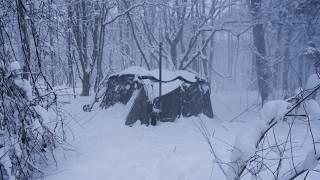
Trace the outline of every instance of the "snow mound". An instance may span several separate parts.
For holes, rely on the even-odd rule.
[[[317,48],[309,46],[309,47],[306,48],[304,54],[305,55],[313,55],[317,53],[318,52],[320,51],[317,49]]]
[[[274,119],[277,121],[283,118],[283,117],[288,110],[291,104],[286,101],[282,100],[274,100],[272,101],[268,101],[270,102],[265,103],[260,113],[262,119],[267,122],[272,121],[270,120]]]
[[[169,81],[178,77],[181,77],[191,82],[196,82],[197,80],[197,76],[193,73],[186,71],[182,70],[174,71],[170,71],[166,69],[163,69],[162,72],[162,80],[165,81]],[[159,80],[159,69],[150,70],[150,71],[147,70],[141,67],[136,66],[132,66],[118,73],[114,74],[115,75],[124,75],[131,74],[139,76],[150,76],[155,78]]]
[[[316,100],[311,99],[309,101],[308,99],[305,103],[305,106],[307,114],[309,115],[310,119],[315,120],[320,119],[320,107],[318,103],[319,102],[314,101]]]
[[[131,66],[133,67],[130,67],[120,72],[113,75],[121,75],[132,74],[141,75],[139,76],[145,75],[149,73],[150,72],[145,69],[141,67],[135,66]]]
[[[300,164],[295,167],[295,171],[293,170],[292,170],[287,174],[284,175],[283,180],[291,180],[294,175],[295,177],[296,173],[296,172],[311,171],[312,171],[318,166],[320,157],[320,154],[315,152],[314,149],[311,149],[307,154],[301,164]],[[319,149],[317,149],[317,152],[319,152]]]
[[[320,76],[319,78],[318,74],[313,74],[309,76],[308,81],[307,79],[306,89],[310,89],[314,88],[319,85],[320,85]]]
[[[10,71],[20,70],[21,68],[21,67],[18,61],[13,61],[10,65]]]
[[[311,171],[316,168],[319,162],[320,154],[315,153],[314,150],[311,150],[306,156],[301,166],[302,169],[312,170]]]
[[[155,83],[153,79],[159,80],[159,69],[155,69],[149,71],[141,67],[136,66],[132,66],[118,73],[111,75],[113,76],[134,75],[135,79],[135,81],[139,81],[144,83],[148,96],[152,99],[149,100],[152,100],[157,97],[159,96],[159,83]],[[163,95],[167,94],[180,87],[184,82],[188,82],[195,83],[202,79],[204,79],[191,72],[182,70],[174,71],[170,71],[166,69],[162,69],[162,81],[163,81],[161,90],[162,94]],[[150,78],[140,78],[140,79],[137,77],[152,77]]]
[[[159,83],[153,83],[151,80],[145,79],[143,82],[145,86],[145,90],[147,91],[148,97],[149,97],[151,101],[159,96]],[[173,82],[163,83],[162,84],[161,91],[163,96],[164,95],[167,94],[171,92],[180,86],[181,86],[182,82],[180,81],[171,81]]]
[[[32,87],[29,81],[24,79],[22,79],[18,78],[14,80],[14,82],[15,84],[26,92],[26,97],[27,95],[28,100],[32,100],[33,99],[32,88]]]

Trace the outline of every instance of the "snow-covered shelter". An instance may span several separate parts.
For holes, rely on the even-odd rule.
[[[142,124],[150,125],[149,124],[156,113],[159,121],[166,122],[173,122],[179,117],[188,117],[203,114],[210,118],[213,118],[213,114],[210,96],[210,91],[209,84],[204,79],[200,78],[193,73],[186,71],[172,71],[164,70],[162,71],[161,106],[161,111],[158,113],[159,105],[159,73],[158,69],[149,71],[139,67],[131,67],[121,72],[110,76],[107,83],[107,88],[100,106],[102,108],[108,108],[117,103],[126,104],[129,109],[125,124],[127,125],[131,125],[140,120]]]

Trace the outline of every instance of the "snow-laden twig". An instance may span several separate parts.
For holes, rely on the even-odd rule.
[[[313,148],[305,157],[305,158],[303,161],[303,162],[296,166],[294,170],[293,169],[286,173],[281,179],[286,180],[292,180],[297,178],[303,174],[310,171],[314,170],[318,164],[320,160],[320,154],[316,153]]]
[[[125,10],[125,11],[120,13],[110,20],[103,23],[104,27],[105,26],[112,23],[118,19],[119,18],[126,15],[128,13],[138,7],[140,7],[146,5],[146,2],[141,2],[143,3],[140,3],[133,5]]]
[[[195,125],[201,133],[203,137],[204,137],[206,142],[209,146],[210,150],[210,152],[214,157],[216,159],[216,163],[217,163],[220,170],[222,171],[225,176],[225,177],[229,177],[228,176],[226,172],[226,171],[222,165],[227,165],[227,163],[225,163],[219,158],[214,149],[214,148],[213,144],[212,139],[214,136],[214,131],[212,134],[212,136],[211,136],[209,131],[204,123],[200,117],[199,116],[199,121],[196,122],[198,123],[194,123]]]
[[[260,145],[263,144],[263,141],[271,129],[272,129],[277,125],[280,120],[284,120],[288,116],[289,116],[292,111],[298,107],[303,103],[310,97],[320,89],[320,84],[312,88],[311,92],[302,97],[295,103],[288,108],[287,104],[289,103],[278,103],[278,105],[271,101],[270,107],[276,108],[273,111],[269,112],[267,117],[271,119],[263,129],[257,139],[254,146],[256,150],[250,155],[247,159],[242,157],[242,161],[238,165],[238,171],[232,179],[241,179],[243,174],[247,169],[249,172],[248,166],[257,160],[255,160],[256,154],[259,150]],[[313,134],[311,129],[310,120],[308,125],[312,137],[313,143],[313,151],[312,156],[310,152],[303,164],[297,166],[293,164],[294,166],[290,172],[291,176],[289,175],[287,179],[294,179],[302,174],[307,171],[312,170],[312,167],[314,167],[314,164],[320,160],[320,156],[316,153],[318,152],[315,147],[315,143]],[[294,163],[293,159],[293,148],[291,140],[291,130],[288,135],[290,140],[291,161]],[[280,167],[278,164],[278,171],[280,171]],[[290,129],[291,129],[293,124],[291,124]],[[286,110],[284,109],[289,108]]]

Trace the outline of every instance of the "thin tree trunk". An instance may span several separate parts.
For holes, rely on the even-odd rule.
[[[209,65],[208,69],[209,73],[208,71],[208,81],[210,85],[210,87],[212,87],[211,84],[212,86],[213,67],[214,69],[213,65],[214,57],[214,35],[210,41],[210,49],[209,47],[210,51],[209,54],[208,67]]]
[[[289,75],[289,70],[290,52],[290,44],[292,37],[292,31],[293,31],[291,27],[288,27],[287,30],[287,36],[285,44],[284,57],[283,74],[282,73],[283,83],[283,89],[286,94],[287,96],[289,92],[289,78],[288,73]]]
[[[105,26],[101,24],[100,31],[99,43],[99,47],[97,59],[97,68],[96,66],[97,70],[96,80],[95,82],[94,91],[96,92],[101,81],[103,77],[102,67],[103,53],[104,44],[105,34]]]
[[[91,85],[90,81],[91,75],[91,73],[89,67],[90,66],[88,57],[87,40],[88,31],[87,24],[88,17],[87,16],[87,4],[85,0],[82,0],[81,2],[81,6],[82,14],[81,18],[82,34],[81,32],[82,38],[81,55],[83,56],[82,71],[83,75],[82,84],[82,91],[81,95],[84,96],[89,96],[89,93]]]
[[[11,61],[9,61],[10,57],[8,53],[7,54],[7,50],[5,40],[3,35],[3,31],[1,25],[0,28],[0,57],[1,61],[0,64],[0,68],[3,68],[4,69],[8,67],[8,63]]]
[[[30,59],[31,55],[30,48],[29,37],[27,28],[26,15],[25,9],[24,5],[25,5],[23,0],[18,0],[16,1],[17,5],[17,9],[19,25],[21,37],[22,48],[24,52],[23,52],[25,56],[25,65],[27,65],[29,69],[30,67]],[[31,71],[30,68],[29,71]]]
[[[90,86],[91,88],[90,79],[90,74],[86,72],[83,73],[82,86],[82,91],[81,95],[84,96],[89,96],[90,92]]]
[[[92,71],[92,67],[89,61],[88,55],[87,44],[87,38],[88,30],[87,25],[88,21],[87,12],[87,4],[85,0],[81,0],[81,2],[80,3],[76,3],[74,8],[75,16],[74,23],[72,24],[72,28],[76,44],[76,48],[78,52],[78,57],[80,62],[81,68],[82,77],[81,77],[79,68],[78,70],[79,76],[82,82],[82,91],[81,95],[84,96],[88,96],[90,91],[91,84],[90,82]],[[68,15],[71,21],[73,20],[73,12],[69,10]],[[69,7],[72,8],[72,4],[70,4]]]
[[[261,21],[261,0],[251,0],[251,10],[255,21],[255,25],[253,27],[253,40],[255,48],[256,48],[255,57],[256,64],[257,70],[258,86],[261,97],[262,104],[266,103],[265,102],[268,98],[271,93],[270,83],[271,73],[270,69],[268,62],[265,58],[266,54],[266,48],[264,34],[264,29],[263,24],[259,21]]]
[[[53,29],[51,21],[53,20],[52,8],[52,0],[50,1],[49,10],[49,36],[50,52],[50,61],[51,59],[50,70],[51,82],[52,86],[54,86],[56,85],[55,78],[55,68],[57,61],[56,63],[56,58],[55,53],[53,49],[54,44],[53,41]]]
[[[278,46],[275,53],[276,60],[280,60],[281,56],[282,39],[282,25],[280,24],[278,25],[277,34],[277,46]],[[272,74],[273,83],[273,87],[274,89],[278,89],[281,82],[282,76],[281,77],[280,72],[281,74],[280,69],[282,69],[278,66],[274,66],[273,75]],[[285,64],[282,65],[285,66]]]
[[[68,72],[67,83],[69,87],[72,87],[73,86],[74,76],[73,67],[71,47],[71,29],[68,29],[71,27],[68,27],[67,40],[67,56],[68,68],[69,68]]]
[[[100,77],[98,76],[102,73],[98,71],[101,71],[101,63],[99,60],[100,52],[100,48],[101,34],[102,30],[100,25],[101,23],[101,13],[94,16],[93,39],[93,49],[92,56],[94,63],[96,60],[97,69],[97,73],[95,82],[94,87],[94,91],[96,92],[98,85],[100,81],[99,79]],[[95,11],[98,11],[98,7],[99,8],[97,3],[95,3],[94,8],[95,6]]]

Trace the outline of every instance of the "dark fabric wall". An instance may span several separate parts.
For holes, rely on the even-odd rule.
[[[133,76],[120,76],[118,77],[113,77],[108,80],[106,92],[104,97],[100,105],[100,107],[104,108],[108,108],[119,102],[123,104],[126,104],[130,99],[132,95],[134,90],[139,88],[143,85],[135,81]]]
[[[143,124],[149,125],[152,118],[157,118],[157,120],[164,122],[173,122],[182,115],[184,117],[196,116],[202,113],[212,119],[214,115],[213,115],[210,97],[210,90],[208,84],[203,81],[198,81],[194,83],[187,81],[184,82],[181,78],[176,80],[181,82],[181,86],[170,92],[162,96],[161,97],[161,113],[153,112],[157,109],[159,109],[159,97],[155,98],[152,103],[146,93],[141,77],[136,80],[134,75],[120,75],[118,76],[113,76],[108,80],[106,93],[100,105],[103,108],[107,108],[117,103],[127,104],[136,89],[140,91],[136,98],[127,117],[125,124],[131,126],[138,120]],[[151,78],[146,78],[150,80]]]
[[[197,84],[192,84],[189,86],[184,86],[183,100],[182,107],[182,115],[185,117],[196,116],[202,113],[211,118],[213,118],[212,106],[211,105],[210,95],[209,86],[205,83],[199,83]]]
[[[134,124],[137,120],[141,120],[141,124],[149,125],[151,113],[151,104],[148,100],[148,98],[146,95],[146,93],[143,87],[141,89],[140,87],[139,93],[134,101],[134,102],[130,111],[126,119],[126,120],[125,124],[130,126]]]
[[[162,96],[161,97],[161,111],[159,115],[161,115],[159,117],[161,122],[172,122],[176,120],[181,115],[182,99],[182,91],[180,87],[177,88],[169,93]],[[155,106],[155,108],[159,109],[159,97],[158,97],[154,100]]]
[[[208,117],[210,118],[214,118],[214,114],[212,108],[210,93],[210,91],[208,91],[203,95],[202,99],[203,103],[202,101],[202,113]]]

